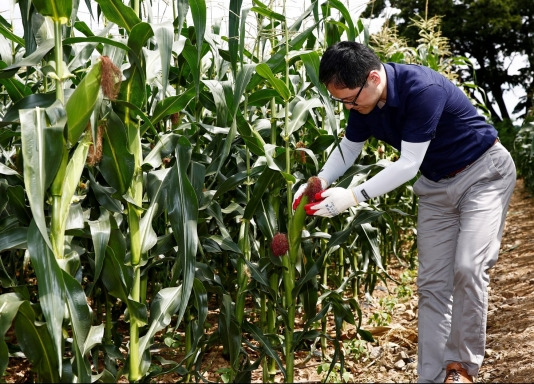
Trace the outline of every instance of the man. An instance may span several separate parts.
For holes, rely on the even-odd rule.
[[[426,67],[382,62],[367,46],[354,42],[340,42],[326,50],[321,60],[319,75],[334,100],[343,103],[350,111],[345,135],[318,174],[324,189],[343,175],[358,157],[366,140],[372,136],[391,145],[401,152],[399,159],[362,184],[348,189],[337,187],[327,189],[320,195],[323,200],[307,205],[308,213],[320,216],[332,217],[359,203],[386,193],[412,179],[420,171],[421,175],[413,187],[419,199],[417,244],[419,264],[417,281],[419,297],[418,352],[418,373],[420,382],[470,383],[477,374],[483,360],[485,347],[489,275],[488,271],[497,261],[506,214],[516,179],[515,167],[510,155],[497,139],[497,132],[476,110],[462,91],[442,75]],[[303,184],[295,195],[295,201],[299,199],[304,189]]]

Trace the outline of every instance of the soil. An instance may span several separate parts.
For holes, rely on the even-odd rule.
[[[534,363],[530,357],[534,348],[534,262],[534,197],[525,188],[520,178],[513,194],[501,247],[500,260],[490,272],[491,276],[487,334],[486,356],[476,383],[534,383]],[[362,327],[372,333],[375,339],[374,343],[352,343],[348,341],[357,339],[355,327],[349,325],[344,330],[342,338],[345,342],[345,365],[347,382],[369,383],[412,383],[417,381],[417,294],[414,278],[405,284],[408,295],[400,296],[393,286],[378,286],[372,301],[361,303],[363,314]],[[325,372],[319,373],[323,367],[324,360],[317,354],[302,351],[295,354],[296,363],[295,382],[319,382],[325,380]],[[228,367],[228,362],[222,357],[221,348],[215,348],[205,353],[202,364],[204,380],[211,382],[222,382],[221,369]],[[33,379],[26,359],[11,357],[4,381],[8,383],[27,382]],[[178,357],[161,343],[162,349],[152,351],[169,360]],[[159,376],[158,382],[177,382],[181,378],[173,374]],[[252,382],[262,382],[261,370],[257,369],[252,376]],[[389,314],[387,321],[377,322],[377,315]],[[329,377],[328,382],[341,382],[338,375]],[[394,269],[389,273],[399,277],[402,269]],[[392,295],[396,298],[389,307],[385,304]],[[276,382],[282,382],[282,377],[278,376]]]

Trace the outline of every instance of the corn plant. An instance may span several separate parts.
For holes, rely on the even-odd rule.
[[[513,151],[512,152],[518,173],[524,180],[525,187],[532,191],[534,188],[533,166],[534,154],[534,125],[530,116],[523,124],[521,128],[518,132],[515,138]]]

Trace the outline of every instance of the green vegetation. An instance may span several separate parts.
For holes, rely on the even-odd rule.
[[[515,139],[514,146],[513,155],[519,177],[523,178],[525,187],[534,193],[534,121],[533,116],[529,116],[517,134]]]
[[[77,2],[67,0],[18,1],[23,16],[24,38],[15,35],[9,22],[0,19],[0,33],[9,43],[11,57],[0,60],[0,149],[0,373],[4,372],[13,354],[24,354],[31,363],[36,382],[149,381],[173,371],[185,382],[202,381],[202,359],[209,349],[220,347],[229,365],[219,370],[221,382],[249,382],[252,370],[262,367],[264,382],[273,382],[277,373],[292,382],[295,351],[319,347],[324,361],[325,378],[351,379],[343,369],[344,351],[364,355],[360,342],[373,340],[363,326],[359,300],[372,294],[378,282],[391,280],[387,268],[394,263],[414,272],[417,266],[414,248],[416,201],[410,184],[333,219],[312,218],[291,207],[294,187],[318,172],[326,158],[326,150],[338,142],[347,118],[343,110],[331,104],[317,73],[321,51],[340,39],[360,39],[372,45],[384,60],[425,64],[450,75],[454,82],[454,66],[470,66],[467,60],[449,55],[448,41],[440,36],[438,18],[415,22],[423,40],[416,48],[401,42],[391,28],[371,37],[361,20],[354,20],[340,0],[314,1],[294,23],[268,3],[255,0],[252,8],[242,8],[242,1],[230,1],[228,31],[208,30],[206,3],[202,0],[178,0],[173,3],[174,23],[151,23],[141,12],[140,1],[97,0],[91,11],[105,22],[99,35],[76,17]],[[391,149],[373,141],[338,185],[345,186],[369,177],[397,156]],[[270,243],[276,233],[288,234],[288,253],[275,258]],[[339,338],[345,323],[356,325],[359,337],[349,346]],[[151,348],[156,341],[176,350],[176,360],[166,360]],[[254,19],[258,27],[251,45],[245,44],[245,25]],[[327,337],[328,315],[334,318],[336,338]],[[398,289],[399,300],[410,293]]]

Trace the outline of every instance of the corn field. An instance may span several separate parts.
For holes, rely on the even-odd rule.
[[[268,1],[253,0],[252,7],[242,7],[242,0],[229,1],[227,32],[207,25],[207,7],[204,0],[173,0],[173,22],[152,24],[144,11],[151,4],[134,0],[127,6],[120,0],[87,2],[101,29],[96,31],[77,18],[78,0],[18,0],[24,33],[19,37],[8,20],[1,18],[0,105],[0,371],[3,375],[14,353],[26,356],[38,382],[149,382],[164,373],[175,372],[186,382],[202,382],[201,366],[204,352],[219,345],[228,362],[227,381],[247,382],[255,369],[261,369],[264,382],[274,382],[277,375],[294,382],[294,351],[318,349],[324,360],[343,369],[344,351],[339,338],[328,336],[328,315],[338,336],[347,322],[357,326],[360,340],[373,340],[361,322],[360,301],[371,295],[378,282],[389,280],[388,267],[392,262],[415,270],[415,197],[409,184],[332,219],[306,216],[302,206],[292,211],[294,189],[320,170],[331,149],[340,141],[347,116],[341,107],[330,102],[326,89],[317,79],[322,50],[340,40],[360,40],[372,46],[384,61],[415,62],[451,75],[453,66],[469,63],[448,56],[447,41],[439,35],[439,19],[413,21],[421,31],[421,46],[408,48],[390,28],[372,36],[362,21],[354,18],[340,0],[315,1],[291,23],[284,11],[276,12]],[[369,142],[359,160],[337,184],[341,187],[360,182],[396,159],[397,153],[378,142]],[[162,333],[170,340],[180,340],[177,361],[163,361],[151,347]],[[244,33],[251,22],[257,27],[252,40]],[[277,239],[286,241],[284,252],[275,254]],[[215,314],[216,322],[208,323],[208,314]]]

